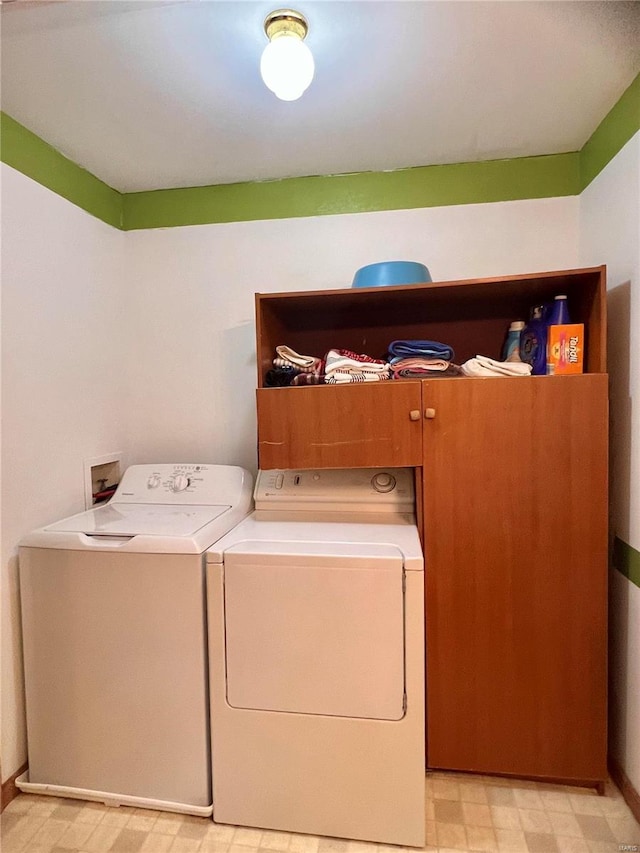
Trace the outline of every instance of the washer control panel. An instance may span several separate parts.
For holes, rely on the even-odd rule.
[[[233,504],[249,476],[247,472],[235,466],[218,465],[198,463],[187,463],[181,464],[164,463],[135,465],[128,467],[111,502],[206,505]]]
[[[272,470],[259,471],[254,494],[256,509],[315,511],[330,511],[351,510],[359,512],[413,512],[415,508],[414,473],[412,468],[377,469]]]

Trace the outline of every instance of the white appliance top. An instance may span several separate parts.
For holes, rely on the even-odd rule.
[[[118,550],[125,552],[200,554],[235,526],[252,508],[252,478],[248,471],[236,466],[195,464],[146,464],[130,466],[126,471],[113,497],[109,502],[34,531],[21,541],[20,546],[80,550]]]
[[[261,554],[263,559],[301,557],[313,564],[341,554],[343,560],[356,561],[362,556],[371,565],[384,565],[385,559],[394,553],[402,555],[404,569],[408,571],[424,571],[424,563],[422,549],[416,524],[400,515],[393,522],[319,521],[295,520],[292,513],[284,520],[264,520],[261,513],[253,512],[207,551],[207,563],[223,563],[227,553],[251,559],[251,555]]]
[[[132,504],[110,503],[71,517],[46,527],[47,532],[76,532],[92,535],[107,535],[130,536],[140,535],[171,536],[191,536],[203,527],[229,510],[230,506],[214,507]]]
[[[402,553],[405,569],[423,571],[423,555],[415,519],[414,474],[413,469],[402,468],[376,469],[270,470],[259,471],[254,492],[256,511],[207,551],[207,563],[222,563],[226,552],[285,556],[298,555],[312,561],[319,555],[341,554],[352,559],[362,556],[370,560],[388,555],[389,548]]]
[[[411,468],[362,468],[356,469],[281,470],[259,470],[254,494],[256,510],[326,513],[334,512],[390,514],[415,512],[414,473]]]
[[[319,540],[305,541],[292,541],[244,540],[225,549],[225,560],[231,554],[253,560],[259,557],[260,565],[281,565],[286,558],[298,558],[303,552],[306,566],[312,565],[329,566],[342,563],[347,559],[351,567],[363,566],[369,569],[374,567],[378,570],[395,567],[402,554],[397,546],[384,544],[341,542]]]

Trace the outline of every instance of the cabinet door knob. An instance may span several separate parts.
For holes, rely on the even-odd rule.
[[[418,410],[411,410],[409,413],[410,420],[414,421],[418,421],[420,418],[420,411]]]
[[[426,408],[424,412],[424,415],[425,419],[434,419],[436,416],[436,410],[433,408]]]

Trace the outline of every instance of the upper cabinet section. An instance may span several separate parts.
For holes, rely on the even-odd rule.
[[[421,383],[413,381],[388,382],[351,385],[346,395],[343,387],[335,386],[269,389],[257,391],[258,441],[260,468],[328,468],[388,466],[393,467],[413,467],[422,465],[422,438]]]
[[[271,367],[277,345],[286,344],[300,353],[322,357],[331,348],[347,349],[384,359],[389,343],[396,339],[422,339],[439,341],[449,345],[455,350],[455,363],[460,364],[479,353],[498,359],[510,323],[515,320],[528,320],[531,306],[552,300],[557,294],[567,294],[572,323],[583,323],[585,327],[585,373],[606,372],[606,297],[605,266],[587,269],[550,272],[496,278],[402,286],[286,293],[256,294],[258,388],[264,387],[265,374]]]

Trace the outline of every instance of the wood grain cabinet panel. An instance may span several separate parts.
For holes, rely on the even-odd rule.
[[[349,386],[322,386],[257,389],[259,459],[261,468],[322,468],[391,466],[398,467],[421,466],[422,458],[421,382],[388,382]]]
[[[607,375],[514,379],[437,380],[423,383],[424,403],[435,412],[425,423],[423,476],[426,565],[428,763],[430,767],[595,782],[606,780],[607,390]]]

